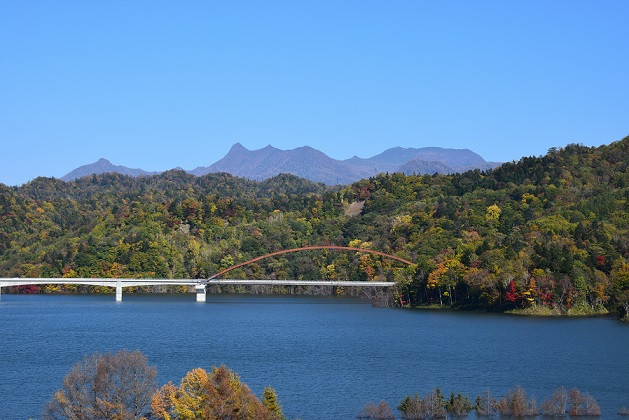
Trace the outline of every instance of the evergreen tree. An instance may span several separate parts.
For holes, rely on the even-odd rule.
[[[272,387],[268,386],[264,388],[262,401],[264,405],[273,416],[274,419],[284,419],[282,408],[280,403],[278,400],[276,392]]]

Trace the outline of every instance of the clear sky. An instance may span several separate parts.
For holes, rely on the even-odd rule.
[[[207,166],[222,157],[236,140],[252,150],[270,144],[283,149],[310,145],[337,159],[368,157],[394,146],[414,147],[435,146],[472,149],[491,161],[506,161],[545,153],[548,148],[576,142],[591,145],[605,144],[629,135],[629,1],[375,1],[169,1],[0,1],[0,183],[18,185],[39,175],[60,177],[72,169],[104,157],[116,164],[151,170]]]

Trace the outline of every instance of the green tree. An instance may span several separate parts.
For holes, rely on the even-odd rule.
[[[274,420],[275,419],[279,420],[284,418],[282,408],[277,396],[276,391],[272,387],[268,386],[263,390],[263,397],[262,401],[264,405],[272,415]]]

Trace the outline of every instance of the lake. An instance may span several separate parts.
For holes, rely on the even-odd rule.
[[[266,385],[274,386],[288,418],[317,419],[353,419],[361,407],[371,401],[387,400],[394,408],[405,395],[417,392],[423,395],[438,386],[447,396],[452,391],[467,393],[472,400],[486,388],[498,396],[519,384],[536,397],[539,405],[557,386],[576,387],[593,395],[603,410],[604,418],[614,418],[621,405],[629,406],[629,326],[609,317],[595,318],[534,318],[492,314],[377,308],[361,300],[335,297],[223,295],[208,295],[206,303],[196,303],[194,295],[125,295],[122,303],[115,303],[113,295],[11,295],[3,293],[0,302],[0,419],[39,418],[43,407],[72,365],[88,353],[140,349],[158,369],[160,385],[170,380],[177,384],[186,373],[196,367],[208,369],[223,364],[236,371],[258,396]]]

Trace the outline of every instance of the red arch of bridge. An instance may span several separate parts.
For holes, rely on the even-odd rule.
[[[378,255],[391,259],[402,262],[408,265],[414,264],[410,261],[393,255],[378,251],[368,249],[342,246],[321,245],[319,246],[310,246],[288,249],[274,252],[251,259],[223,270],[209,277],[210,280],[218,277],[232,270],[258,261],[264,259],[279,255],[296,252],[325,249],[339,251],[353,251]]]

